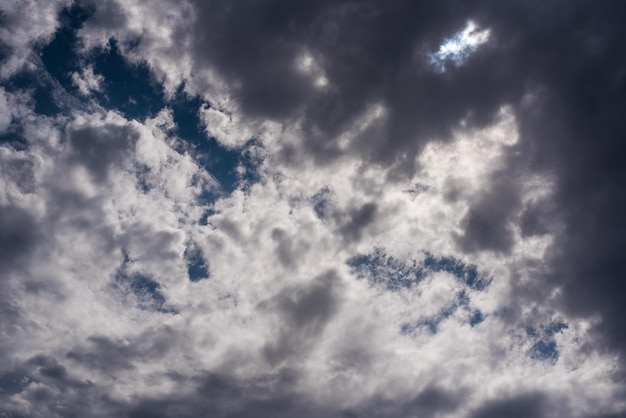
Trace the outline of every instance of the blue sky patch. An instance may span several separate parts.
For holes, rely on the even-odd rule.
[[[77,39],[76,33],[82,26],[85,21],[94,13],[93,9],[75,5],[72,7],[64,9],[61,13],[61,26],[57,31],[53,40],[41,49],[41,60],[49,74],[58,80],[66,88],[72,86],[71,73],[80,71],[80,60],[75,51]]]
[[[182,84],[172,101],[166,100],[162,87],[154,78],[146,63],[130,63],[120,52],[117,41],[112,37],[107,47],[95,50],[87,57],[81,57],[76,54],[77,32],[85,21],[94,11],[89,8],[75,6],[63,10],[61,17],[62,26],[57,31],[53,40],[41,49],[42,74],[22,73],[12,78],[7,85],[8,91],[29,89],[33,92],[35,111],[40,114],[54,116],[72,108],[88,108],[90,99],[78,95],[78,88],[72,83],[72,73],[80,71],[82,67],[91,65],[95,74],[103,77],[102,91],[91,91],[91,98],[103,107],[116,110],[129,119],[144,120],[149,117],[153,117],[164,108],[171,109],[176,127],[176,133],[182,140],[178,152],[187,152],[220,183],[221,193],[206,192],[201,203],[210,204],[223,195],[227,195],[240,186],[249,186],[259,181],[258,168],[260,162],[250,150],[261,145],[253,139],[238,149],[229,149],[222,146],[215,138],[207,137],[198,115],[200,107],[208,104],[197,97],[191,97],[184,93]]]
[[[398,290],[402,288],[409,288],[415,283],[419,282],[423,277],[424,273],[415,260],[408,263],[387,255],[383,249],[377,248],[371,254],[359,255],[349,259],[347,263],[359,279],[366,279],[375,284],[384,284],[390,290]]]
[[[188,268],[188,275],[190,281],[194,282],[209,278],[210,274],[208,261],[204,257],[200,248],[195,246],[189,246],[185,252],[185,258],[187,262]]]
[[[390,291],[410,287],[421,280],[430,272],[448,272],[474,290],[482,290],[488,286],[489,280],[486,276],[479,274],[476,266],[466,264],[459,260],[452,257],[436,257],[428,253],[423,262],[419,264],[415,259],[408,262],[399,260],[387,255],[382,248],[377,248],[371,253],[363,255],[358,255],[349,259],[347,263],[359,279],[367,278],[373,283],[385,283]]]
[[[537,327],[526,327],[526,335],[531,338],[534,342],[528,353],[528,354],[533,360],[546,361],[553,364],[557,362],[559,357],[559,353],[556,341],[554,339],[554,335],[568,328],[567,324],[561,321],[554,321],[547,324],[542,324]]]
[[[118,270],[115,276],[115,282],[123,291],[127,289],[136,297],[138,307],[143,310],[151,310],[166,313],[176,313],[173,309],[166,307],[166,299],[160,289],[161,287],[158,282],[145,275],[138,273],[127,273],[127,267],[131,260],[126,252],[124,252],[124,262]]]
[[[427,256],[423,263],[423,267],[428,270],[436,272],[444,271],[452,274],[458,279],[462,281],[474,290],[482,290],[486,288],[490,281],[486,276],[479,274],[475,265],[468,265],[459,260],[452,257],[436,257],[431,254],[427,254]]]
[[[551,363],[555,363],[558,361],[559,355],[556,342],[553,340],[539,340],[530,348],[529,354],[531,358],[536,360],[547,361]]]
[[[11,125],[7,131],[0,134],[0,144],[8,146],[16,150],[20,151],[27,150],[29,145],[27,141],[23,135],[23,128],[20,126]]]
[[[474,310],[470,318],[470,325],[473,327],[479,324],[484,321],[484,317],[481,311],[479,310]]]
[[[313,205],[313,208],[319,220],[323,220],[327,218],[330,206],[330,198],[333,192],[329,187],[324,187],[310,198]]]

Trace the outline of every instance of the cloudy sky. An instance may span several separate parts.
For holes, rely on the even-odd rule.
[[[626,2],[590,1],[229,0],[0,0],[0,418],[53,417],[223,417],[626,418],[626,76]]]

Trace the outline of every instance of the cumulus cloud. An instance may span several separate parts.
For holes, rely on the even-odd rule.
[[[99,74],[95,74],[92,67],[87,67],[80,73],[76,72],[72,73],[72,80],[79,90],[80,93],[85,96],[89,96],[93,91],[98,92],[102,90],[103,77]]]
[[[3,10],[0,127],[0,413],[10,416],[304,417],[619,417],[625,414],[623,306],[623,129],[623,6],[611,2],[598,5],[467,2],[287,2],[114,1],[23,3],[36,19],[29,24],[12,9]],[[54,62],[37,56],[52,41],[65,54]],[[234,176],[232,191],[222,186]]]

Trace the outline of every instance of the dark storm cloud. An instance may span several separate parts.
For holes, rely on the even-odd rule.
[[[477,119],[486,119],[500,104],[503,84],[484,73],[476,72],[471,85],[466,84],[467,76],[448,77],[435,74],[420,55],[420,51],[435,49],[443,38],[461,29],[469,16],[463,2],[418,3],[405,1],[393,2],[308,2],[264,1],[233,4],[197,2],[198,20],[200,24],[194,34],[196,41],[196,57],[214,67],[235,88],[234,93],[245,113],[251,116],[276,118],[283,121],[302,116],[309,140],[304,146],[322,162],[341,154],[333,140],[373,103],[380,103],[388,109],[389,119],[373,136],[369,131],[352,144],[352,150],[375,162],[398,163],[406,170],[413,170],[412,158],[431,137],[446,137],[454,125],[471,110],[474,100],[479,93],[481,108],[474,112]],[[329,80],[329,88],[317,89],[309,75],[298,68],[298,59],[305,53],[310,54]]]
[[[626,353],[626,332],[621,321],[625,314],[626,246],[626,192],[625,140],[626,88],[626,4],[615,0],[599,3],[556,1],[546,3],[517,1],[445,2],[303,2],[273,1],[196,3],[198,18],[194,32],[196,58],[217,70],[231,85],[245,115],[287,121],[302,117],[305,131],[304,151],[312,152],[321,163],[341,154],[334,139],[374,102],[383,105],[388,113],[374,135],[365,134],[354,139],[348,151],[407,174],[415,171],[414,158],[428,140],[445,139],[463,118],[470,127],[488,124],[502,105],[511,105],[520,125],[521,140],[511,153],[518,153],[525,171],[554,174],[557,191],[548,211],[529,206],[518,220],[515,216],[522,209],[513,190],[498,186],[477,199],[465,218],[465,234],[458,240],[464,250],[507,252],[512,246],[511,221],[520,221],[523,235],[543,234],[550,223],[563,222],[566,230],[556,238],[548,277],[541,278],[543,287],[563,286],[563,303],[573,314],[600,314],[603,320],[597,329],[611,346]],[[463,28],[469,19],[491,32],[489,42],[474,51],[460,67],[450,61],[443,72],[432,71],[426,55],[437,50],[440,42]],[[308,52],[330,81],[327,88],[317,90],[297,66],[298,56]]]
[[[477,200],[473,203],[464,219],[464,234],[456,239],[463,251],[468,252],[487,250],[498,252],[509,252],[514,243],[511,217],[520,205],[520,191],[515,181],[504,173],[496,173],[492,182],[481,195],[477,196]]]
[[[622,215],[626,212],[626,166],[624,162],[626,129],[623,117],[626,111],[626,31],[621,23],[626,15],[626,4],[614,1],[592,6],[584,2],[554,2],[553,7],[545,8],[532,4],[514,4],[510,7],[496,6],[485,13],[486,24],[494,29],[493,36],[502,52],[499,60],[511,62],[509,67],[493,69],[500,71],[506,70],[511,83],[527,83],[529,93],[535,95],[529,101],[516,103],[522,141],[518,149],[528,161],[529,168],[557,175],[555,198],[533,214],[535,219],[522,218],[539,233],[547,222],[558,222],[564,225],[564,232],[556,237],[549,266],[551,274],[537,279],[546,287],[562,286],[564,306],[572,313],[583,315],[600,314],[602,321],[596,329],[610,347],[626,352],[626,334],[623,323],[626,289],[626,258],[622,255],[626,244],[626,223]]]
[[[534,200],[525,205],[523,212],[521,214],[519,222],[521,233],[523,237],[544,235],[550,231],[550,226],[549,221],[553,211],[554,211],[554,206],[548,199],[541,199],[537,200]]]

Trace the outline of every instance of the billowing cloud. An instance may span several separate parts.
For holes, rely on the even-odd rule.
[[[114,416],[131,417],[308,417],[621,417],[626,413],[624,310],[624,183],[624,8],[620,3],[438,2],[265,1],[245,2],[157,1],[41,2],[21,2],[32,18],[22,17],[16,5],[2,6],[0,43],[0,413],[10,417]]]

